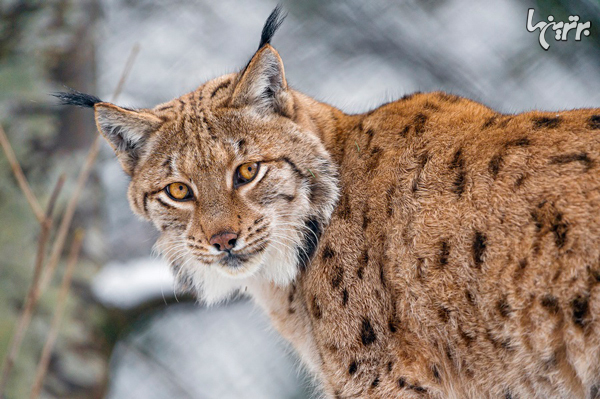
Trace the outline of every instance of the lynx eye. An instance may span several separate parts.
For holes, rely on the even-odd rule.
[[[190,188],[185,184],[180,182],[176,182],[170,184],[165,187],[165,191],[170,198],[176,201],[184,201],[188,200],[192,198],[192,192]]]
[[[256,177],[259,167],[259,163],[255,162],[250,163],[245,163],[239,166],[236,171],[234,178],[234,186],[237,187],[241,185],[245,184],[251,181]]]

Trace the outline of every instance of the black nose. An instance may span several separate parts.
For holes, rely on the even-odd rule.
[[[228,232],[224,232],[213,235],[210,240],[210,244],[214,246],[217,250],[222,251],[229,251],[235,246],[238,235],[234,233]]]

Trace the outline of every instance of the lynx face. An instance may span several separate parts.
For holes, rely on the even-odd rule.
[[[196,289],[201,297],[210,303],[218,300],[258,278],[281,284],[289,283],[296,275],[323,223],[329,218],[336,195],[335,174],[327,153],[317,137],[288,118],[278,114],[264,115],[249,107],[236,108],[215,106],[231,94],[222,87],[231,85],[236,76],[229,76],[208,83],[196,91],[148,112],[161,119],[161,126],[148,137],[135,166],[131,170],[132,180],[129,189],[129,198],[132,210],[152,221],[162,234],[155,247],[169,260],[182,287]],[[104,132],[113,119],[107,121],[100,112],[99,124]]]

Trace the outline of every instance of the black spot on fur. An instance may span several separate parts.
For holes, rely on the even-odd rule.
[[[554,128],[558,127],[561,121],[560,117],[538,117],[532,119],[533,123],[533,127],[536,129],[547,128]]]
[[[600,115],[594,115],[590,117],[589,122],[589,127],[592,129],[600,129]]]
[[[391,333],[395,333],[398,329],[398,324],[399,324],[396,318],[392,317],[388,322],[388,326],[389,330]]]
[[[560,310],[559,305],[558,299],[554,296],[550,294],[544,294],[540,299],[540,304],[547,310],[551,313],[554,314],[558,314],[559,310]]]
[[[392,371],[393,366],[393,362],[389,361],[387,365],[387,369],[388,373]]]
[[[497,122],[497,118],[498,118],[495,114],[494,116],[487,118],[483,125],[481,129],[484,130],[491,127],[492,126]]]
[[[307,268],[314,253],[317,247],[319,239],[321,235],[322,230],[319,222],[315,219],[310,219],[305,222],[306,230],[304,234],[304,240],[302,244],[302,248],[298,252],[298,262],[299,266],[303,269]]]
[[[372,389],[373,388],[377,387],[379,385],[380,381],[380,377],[378,374],[372,382],[371,385]]]
[[[438,309],[438,316],[443,323],[447,323],[450,319],[450,317],[451,313],[449,309],[443,306],[440,306]]]
[[[345,195],[342,195],[339,203],[337,209],[338,207],[338,215],[343,219],[349,219],[351,216],[351,210],[349,198],[347,194],[343,194]]]
[[[516,189],[522,186],[525,181],[527,178],[528,177],[527,174],[520,174],[515,181],[514,185]]]
[[[425,125],[427,122],[428,118],[425,114],[419,113],[415,116],[413,123],[414,125],[414,130],[416,134],[420,134],[424,132]]]
[[[334,267],[333,274],[331,281],[332,286],[334,289],[339,287],[343,281],[343,267],[339,264]]]
[[[590,390],[590,399],[600,399],[600,384],[595,384],[597,385],[592,386]],[[600,121],[599,122],[600,124]]]
[[[439,263],[442,267],[448,264],[449,255],[450,253],[450,249],[449,245],[447,241],[442,241],[441,245]]]
[[[486,236],[481,233],[476,231],[472,247],[474,263],[477,268],[480,268],[483,262],[483,256],[486,249]]]
[[[70,105],[87,108],[93,108],[95,104],[102,102],[98,97],[73,90],[69,92],[62,92],[52,93],[51,95],[55,97],[59,100],[61,105]]]
[[[452,169],[457,171],[457,175],[454,182],[453,186],[452,191],[460,197],[464,191],[465,187],[466,180],[466,173],[464,169],[464,160],[462,154],[462,149],[456,150],[456,152],[450,165],[451,169]]]
[[[319,304],[318,300],[316,296],[313,296],[312,305],[312,313],[315,319],[321,319],[322,317],[322,311]]]
[[[362,227],[363,231],[367,228],[370,223],[370,220],[367,214],[369,212],[365,211],[365,213],[363,215],[363,220]]]
[[[335,255],[335,253],[329,245],[327,243],[324,248],[322,253],[322,257],[325,261],[326,260],[333,258]]]
[[[343,306],[346,306],[348,304],[349,294],[347,290],[348,289],[344,289],[342,293],[342,302]]]
[[[507,296],[505,295],[501,297],[497,303],[497,309],[500,315],[505,318],[508,318],[512,312],[511,306],[510,305],[507,300]]]
[[[588,314],[589,316],[589,294],[577,296],[572,302],[573,314],[573,321],[576,326],[583,328],[589,323]]]
[[[405,388],[407,385],[406,379],[402,377],[400,378],[399,378],[398,382],[398,386],[401,388]]]
[[[439,369],[437,365],[432,365],[432,368],[431,366],[433,376],[436,381],[439,382],[441,381],[441,377],[439,371]]]
[[[410,129],[410,124],[409,124],[405,126],[404,127],[400,132],[399,134],[401,137],[405,137],[408,133]]]
[[[566,242],[566,238],[568,230],[567,223],[563,219],[562,213],[558,212],[555,216],[551,226],[551,231],[554,233],[555,243],[558,248],[562,248]]]
[[[364,318],[362,322],[361,333],[361,339],[362,343],[366,346],[370,345],[376,341],[376,334],[373,328],[369,319]]]
[[[506,390],[505,392],[504,399],[514,399],[514,398],[510,390]]]
[[[388,217],[389,217],[393,216],[394,211],[393,204],[394,196],[396,191],[396,187],[392,186],[393,187],[389,187],[386,191],[386,196],[387,208],[386,212]]]
[[[459,170],[458,174],[454,183],[454,189],[453,191],[460,197],[464,191],[465,185],[465,181],[466,175],[465,171],[461,169],[462,170]]]
[[[358,369],[358,365],[356,361],[353,361],[350,365],[348,369],[348,373],[351,375],[355,374]]]
[[[488,169],[490,173],[494,179],[496,178],[500,170],[503,163],[503,155],[501,154],[495,154],[491,159],[488,165]]]
[[[286,15],[281,16],[281,6],[277,5],[271,13],[267,19],[263,28],[261,36],[260,43],[258,49],[261,49],[265,45],[270,43],[274,35],[286,17]]]
[[[581,152],[583,153],[575,153],[567,154],[556,156],[550,157],[550,163],[553,164],[562,165],[573,162],[581,162],[585,167],[586,171],[590,169],[593,165],[593,161],[589,157],[587,153]]]
[[[473,294],[470,290],[465,290],[465,298],[466,298],[468,303],[473,306],[476,304],[475,298]]]
[[[364,270],[364,266],[361,265],[357,270],[357,277],[362,280],[363,278]]]
[[[501,347],[508,351],[513,351],[514,349],[514,348],[510,339],[511,338],[507,338],[501,342]]]

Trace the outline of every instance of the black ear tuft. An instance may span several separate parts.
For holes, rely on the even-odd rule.
[[[63,105],[72,105],[82,107],[87,107],[89,108],[94,107],[95,104],[102,102],[98,97],[73,90],[70,92],[62,92],[52,93],[51,95],[59,99],[62,106]]]
[[[264,45],[269,44],[272,38],[288,14],[281,16],[281,6],[279,3],[275,8],[269,16],[266,21],[262,31],[260,43],[258,49],[262,48]]]

